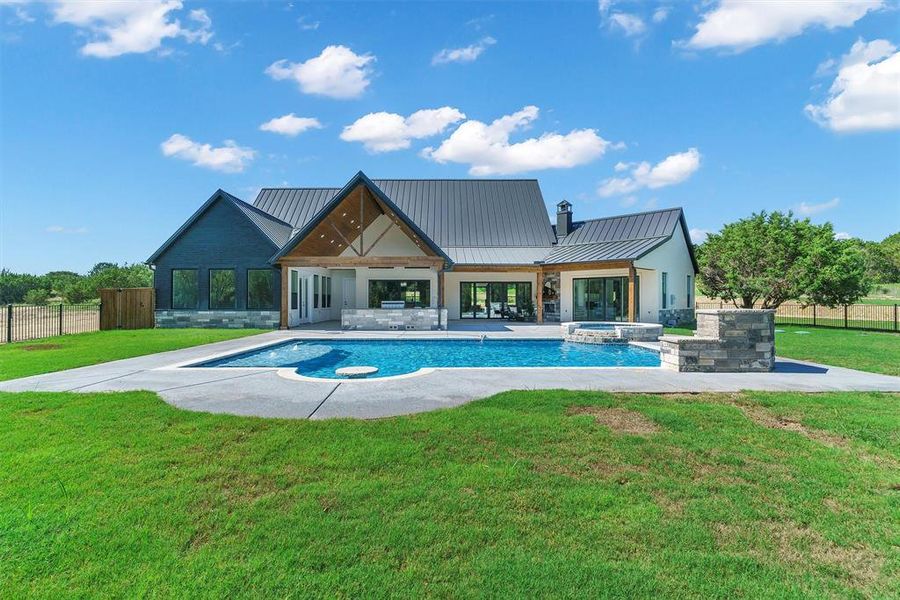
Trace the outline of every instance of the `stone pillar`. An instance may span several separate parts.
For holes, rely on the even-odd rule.
[[[635,288],[636,270],[633,263],[629,266],[628,275],[628,321],[632,323],[636,322],[636,315]]]
[[[543,323],[543,298],[544,276],[543,271],[539,270],[537,273],[536,282],[537,286],[536,305],[536,320],[539,324]]]
[[[662,367],[683,372],[768,372],[774,370],[775,358],[774,310],[740,309],[705,309],[696,311],[697,319],[696,336],[664,336],[660,338],[660,355]]]

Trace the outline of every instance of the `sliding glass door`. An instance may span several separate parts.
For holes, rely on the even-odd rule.
[[[626,321],[628,317],[628,277],[611,277],[609,278],[586,278],[573,280],[573,318],[577,321]]]
[[[460,282],[460,319],[501,319],[532,320],[534,316],[534,304],[532,298],[532,282]]]

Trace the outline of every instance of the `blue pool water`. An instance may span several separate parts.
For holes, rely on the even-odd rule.
[[[578,326],[579,329],[605,330],[615,330],[615,325],[608,323],[583,323]]]
[[[468,339],[446,340],[294,340],[193,366],[212,367],[294,367],[299,374],[311,377],[336,378],[335,369],[350,366],[374,366],[380,370],[373,377],[386,377],[414,372],[422,368],[457,367],[659,367],[660,359],[656,352],[629,345],[568,343],[560,340],[488,340]]]

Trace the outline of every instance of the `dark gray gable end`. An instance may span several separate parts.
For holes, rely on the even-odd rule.
[[[190,218],[144,262],[148,264],[154,264],[167,249],[180,237],[208,210],[218,201],[222,200],[232,203],[245,218],[255,226],[265,238],[276,250],[282,246],[284,242],[279,243],[278,239],[279,235],[283,235],[283,227],[291,232],[291,226],[246,203],[221,189],[218,189]],[[249,214],[252,210],[253,216]]]

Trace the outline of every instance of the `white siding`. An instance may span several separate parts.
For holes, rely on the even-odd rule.
[[[670,301],[667,307],[676,309],[693,308],[695,293],[692,289],[690,307],[687,302],[687,275],[691,276],[692,288],[695,286],[694,272],[686,240],[680,226],[675,229],[672,238],[651,252],[635,262],[635,268],[647,271],[641,272],[641,321],[658,321],[658,311],[662,308],[661,299],[661,281],[663,272],[668,273],[668,290]]]

